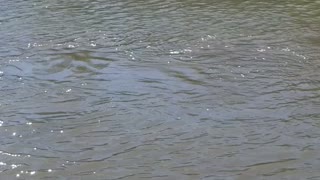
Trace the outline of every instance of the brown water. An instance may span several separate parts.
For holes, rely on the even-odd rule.
[[[271,1],[253,0],[244,1],[236,0],[183,0],[144,1],[140,0],[48,0],[12,1],[0,0],[0,179],[63,179],[67,180],[112,179],[138,180],[143,179],[171,180],[175,179],[192,180],[320,180],[320,2],[312,0]]]

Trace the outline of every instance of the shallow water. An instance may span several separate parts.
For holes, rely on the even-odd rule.
[[[319,142],[320,128],[320,2],[311,0],[275,1],[250,0],[246,1],[172,0],[157,1],[123,0],[100,1],[96,0],[56,0],[6,1],[2,0],[0,8],[0,145],[0,179],[168,179],[239,180],[320,179],[320,146]]]

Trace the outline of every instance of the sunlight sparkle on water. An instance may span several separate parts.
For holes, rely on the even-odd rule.
[[[257,49],[258,52],[265,52],[267,50],[263,49]]]
[[[170,51],[170,54],[180,54],[180,52],[178,51]]]
[[[20,165],[13,164],[12,163],[11,168],[14,169],[18,167],[22,165]]]

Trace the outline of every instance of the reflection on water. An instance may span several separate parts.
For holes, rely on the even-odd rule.
[[[320,89],[319,59],[320,45],[319,41],[320,3],[313,1],[226,1],[186,0],[144,1],[134,0],[128,1],[114,0],[106,2],[96,0],[92,1],[41,1],[6,1],[0,7],[0,89],[0,173],[1,179],[192,179],[215,180],[280,179],[320,179],[319,147]]]

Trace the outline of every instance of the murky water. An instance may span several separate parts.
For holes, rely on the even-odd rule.
[[[163,179],[244,180],[285,180],[320,179],[320,2],[308,0],[274,1],[250,0],[246,1],[172,0],[157,1],[125,0],[102,1],[98,0],[18,0],[12,1],[0,0],[0,179],[65,179],[69,180],[88,179]]]

